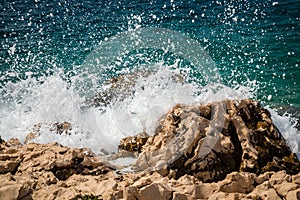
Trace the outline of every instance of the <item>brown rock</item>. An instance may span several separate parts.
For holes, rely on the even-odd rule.
[[[259,175],[267,171],[275,171],[286,170],[287,173],[294,174],[300,171],[300,164],[298,158],[293,154],[278,130],[273,123],[269,112],[265,109],[261,107],[257,101],[250,100],[232,101],[227,101],[205,105],[195,106],[177,105],[162,118],[159,126],[154,136],[149,137],[146,143],[143,147],[134,168],[138,171],[148,169],[157,169],[165,168],[169,169],[169,176],[177,179],[186,174],[192,175],[205,182],[210,182],[224,179],[226,175],[234,171],[245,172],[253,172]]]
[[[65,189],[63,188],[61,188],[56,185],[51,185],[42,188],[38,190],[33,191],[32,198],[35,199],[46,199],[48,200],[61,199],[61,196],[58,195],[62,193],[61,191]]]
[[[30,143],[30,141],[37,137],[37,134],[33,133],[28,133],[25,139],[24,143],[26,144]]]
[[[22,146],[21,142],[17,139],[16,138],[12,138],[10,139],[4,143],[5,146],[13,148],[18,148]]]
[[[300,188],[300,185],[298,184],[293,183],[284,181],[285,182],[283,182],[279,184],[274,186],[274,188],[278,194],[279,196],[284,197],[291,191],[295,190],[299,188]]]
[[[267,180],[271,179],[269,178],[275,173],[273,172],[265,172],[264,174],[260,174],[259,176],[255,178],[255,182],[258,184],[260,184],[266,181]]]
[[[0,185],[0,199],[3,200],[17,200],[19,196],[22,185],[20,184],[9,183],[5,182],[1,182]]]
[[[48,185],[55,184],[59,181],[58,180],[54,175],[52,172],[50,172],[46,171],[48,172],[44,172],[42,173],[38,172],[36,173],[36,177],[38,177],[37,183],[38,181],[38,183],[37,187],[42,188]],[[23,175],[24,177],[24,174]]]
[[[102,175],[111,171],[111,168],[101,163],[91,151],[87,149],[72,149],[56,144],[58,143],[40,144],[31,143],[23,146],[16,140],[11,140],[8,142],[2,142],[0,156],[1,173],[11,172],[13,174],[2,180],[3,186],[7,191],[11,191],[11,194],[5,194],[10,198],[29,199],[36,198],[57,199],[59,194],[61,198],[77,198],[80,193],[78,189],[74,186],[69,185],[65,182],[61,182],[66,180],[75,174],[90,175]],[[100,183],[103,182],[98,180],[97,184],[103,187],[101,188],[106,188]],[[95,190],[89,190],[90,193]],[[0,176],[0,180],[4,177]],[[94,181],[90,184],[94,185]]]
[[[261,191],[261,193],[259,195],[261,199],[275,200],[279,200],[283,199],[281,198],[280,197],[273,188],[270,188],[270,189],[263,191]]]
[[[236,200],[242,199],[246,196],[245,194],[237,193],[229,193],[219,192],[217,193],[212,195],[209,199],[210,200]]]
[[[220,187],[220,191],[227,193],[241,193],[246,194],[251,192],[254,188],[254,184],[256,176],[253,174],[245,172],[237,173],[239,172],[233,172],[229,174],[225,177],[227,178],[222,181],[218,182],[218,184]]]
[[[183,184],[182,185],[174,187],[173,187],[174,189],[173,190],[180,193],[188,195],[195,197],[195,185],[193,184],[186,184],[188,185]]]
[[[86,174],[96,174],[94,175],[105,173],[109,171],[109,167],[103,165],[100,161],[95,159],[95,155],[91,151],[87,149],[75,149],[71,150],[54,143],[42,145],[32,143],[28,144],[26,149],[30,150],[30,152],[24,155],[24,160],[19,167],[17,173],[21,173],[29,170],[33,172],[44,170],[51,171],[57,179],[61,180],[65,180],[72,175],[81,173]]]
[[[195,187],[198,183],[198,181],[193,177],[188,175],[184,175],[177,180],[171,179],[171,186],[172,186],[174,191],[179,193],[187,195],[193,197],[191,196],[195,196]]]
[[[202,183],[195,185],[194,191],[194,195],[193,196],[197,199],[207,199],[215,193],[219,192],[220,188],[218,184],[216,183]]]
[[[10,160],[6,161],[0,161],[0,173],[5,173],[10,172],[15,173],[16,170],[20,162],[21,161],[17,161]]]
[[[271,200],[276,199],[280,200],[281,199],[276,192],[271,186],[269,182],[267,180],[259,185],[249,194],[247,196],[248,199],[267,199]]]
[[[280,184],[285,181],[290,182],[292,181],[292,177],[289,175],[285,173],[287,172],[283,171],[279,171],[279,172],[273,174],[269,180],[269,181],[272,186]]]
[[[89,178],[83,182],[76,181],[72,180],[70,181],[74,181],[72,185],[69,185],[69,183],[66,184],[69,186],[73,186],[72,188],[76,189],[74,190],[76,191],[80,191],[85,194],[91,194],[95,196],[102,196],[106,194],[112,195],[115,190],[116,192],[117,187],[117,183],[114,179],[110,178],[106,180],[96,179],[93,177],[86,177],[84,178]],[[75,175],[73,176],[77,176],[79,175]]]
[[[286,200],[297,200],[295,199],[299,200],[300,198],[300,189],[296,189],[298,190],[293,190],[289,192],[288,193],[286,196]]]
[[[138,152],[140,153],[143,146],[147,141],[149,137],[146,132],[142,132],[144,133],[137,134],[136,136],[130,136],[125,138],[120,141],[119,146],[119,150],[124,150],[132,152]]]
[[[62,134],[66,134],[70,135],[70,131],[72,130],[72,126],[71,123],[67,122],[59,123],[60,122],[56,122],[54,123],[53,123],[49,129],[49,130],[61,135]]]
[[[292,182],[297,183],[295,184],[300,184],[300,174],[295,174],[297,175],[293,175],[292,178]]]
[[[172,190],[171,192],[170,188],[163,184],[155,183],[151,183],[151,184],[144,187],[140,189],[138,194],[137,197],[139,199],[149,200],[158,199],[166,199],[164,200],[170,199],[172,195]]]
[[[191,195],[179,193],[180,192],[174,192],[173,195],[173,199],[171,200],[193,200],[196,199],[191,196]]]
[[[93,154],[85,149],[67,149],[56,144],[41,145],[35,144],[29,144],[19,149],[25,151],[24,154],[34,156],[30,159],[25,156],[21,162],[33,162],[37,165],[26,164],[41,171],[32,170],[30,167],[21,167],[15,175],[8,174],[0,176],[0,180],[2,184],[1,189],[10,193],[7,196],[11,199],[77,199],[84,196],[96,197],[105,199],[202,199],[276,199],[284,197],[291,199],[298,196],[299,184],[292,182],[297,180],[298,175],[290,176],[285,171],[265,173],[256,178],[256,174],[245,172],[233,172],[227,175],[225,179],[216,183],[203,183],[193,176],[187,174],[182,176],[178,180],[162,176],[162,175],[156,172],[150,174],[144,173],[117,175],[111,171],[97,175],[91,174],[93,167],[98,168],[103,165],[96,158]],[[88,167],[82,171],[78,171],[67,178],[61,180],[54,175],[53,166],[59,167],[64,168],[77,162],[82,165],[83,168]],[[54,163],[52,167],[45,164],[47,163],[40,163],[40,169],[35,161],[44,154],[48,154],[50,149],[49,163]],[[64,163],[54,152],[61,152],[65,157],[66,161]],[[71,160],[82,156],[83,160],[75,162]],[[58,162],[51,161],[53,152]],[[37,153],[28,153],[26,151],[33,152],[37,151]],[[10,152],[18,154],[15,150]]]

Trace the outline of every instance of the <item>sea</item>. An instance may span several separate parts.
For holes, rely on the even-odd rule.
[[[292,149],[299,156],[300,133],[299,129],[300,107],[300,0],[191,0],[187,1],[179,0],[160,1],[122,0],[89,1],[69,0],[1,0],[0,9],[0,133],[1,139],[18,138],[21,142],[30,141],[42,143],[55,142],[71,147],[88,147],[99,155],[117,152],[119,139],[145,131],[150,135],[154,134],[160,118],[177,103],[188,104],[206,103],[228,99],[240,99],[251,98],[257,100],[271,112],[273,120]]]

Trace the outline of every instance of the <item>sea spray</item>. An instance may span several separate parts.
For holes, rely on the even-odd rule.
[[[0,127],[1,137],[6,140],[10,138],[19,138],[23,143],[31,132],[36,136],[28,142],[46,143],[54,142],[71,147],[87,147],[97,154],[104,156],[108,156],[113,153],[117,153],[119,141],[123,138],[128,136],[132,136],[145,131],[148,135],[153,135],[158,125],[159,119],[173,107],[178,103],[185,104],[202,104],[230,99],[234,99],[238,100],[242,99],[255,97],[256,89],[251,87],[253,83],[238,85],[232,88],[222,84],[209,84],[204,86],[198,85],[192,82],[174,80],[174,75],[178,75],[178,70],[177,65],[167,66],[161,62],[153,66],[157,71],[145,76],[137,76],[135,80],[135,84],[130,88],[131,92],[124,97],[120,99],[113,100],[104,107],[94,106],[87,106],[86,98],[80,96],[75,88],[59,74],[44,78],[40,81],[32,78],[16,83],[10,83],[2,91],[0,115],[1,116]],[[295,127],[296,120],[289,115],[280,116],[275,110],[268,108],[271,113],[274,124],[277,126],[292,149],[299,156],[299,148],[298,144],[300,140],[299,132]],[[119,166],[127,166],[133,164],[136,160],[132,158],[118,158],[109,162],[114,165]],[[72,125],[69,131],[59,133],[50,128],[56,123],[62,123],[67,122]],[[125,167],[122,171],[130,171],[130,168]],[[185,77],[184,73],[179,75]],[[103,90],[108,89],[104,86]]]
[[[281,133],[286,140],[288,144],[291,148],[293,152],[297,154],[298,158],[300,158],[300,149],[299,145],[300,139],[300,130],[296,128],[296,126],[299,122],[297,118],[293,117],[291,114],[287,113],[287,112],[282,115],[279,115],[277,111],[276,113],[276,110],[272,109],[268,106],[266,108],[270,111],[273,122],[278,128]]]
[[[176,71],[172,70],[173,66],[168,67],[160,63],[153,67],[160,69],[148,77],[137,77],[136,84],[133,89],[135,94],[128,95],[125,99],[115,102],[107,107],[103,113],[100,108],[91,106],[87,108],[81,109],[86,100],[77,94],[73,87],[69,86],[67,82],[61,78],[58,74],[45,78],[41,81],[32,78],[16,83],[9,83],[6,88],[1,90],[1,124],[0,128],[2,138],[7,139],[14,137],[19,138],[23,143],[26,137],[33,129],[37,123],[41,125],[38,136],[32,141],[43,143],[56,141],[64,145],[75,147],[88,147],[98,153],[102,148],[107,152],[116,152],[119,140],[126,136],[133,135],[146,130],[150,135],[153,134],[159,118],[170,109],[178,103],[188,104],[205,103],[227,99],[236,99],[251,98],[255,95],[252,88],[243,86],[238,86],[231,88],[221,84],[201,86],[186,82],[174,82],[173,77]],[[294,146],[298,143],[293,138],[297,135],[297,131],[289,122],[289,116],[279,116],[275,111],[271,110],[274,121],[287,140],[293,141]],[[66,121],[72,123],[72,129],[69,134],[56,134],[49,130],[50,125],[56,122],[64,122]],[[281,119],[285,120],[284,124]],[[298,151],[296,147],[294,151]]]

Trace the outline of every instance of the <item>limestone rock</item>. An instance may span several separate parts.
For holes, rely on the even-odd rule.
[[[258,192],[258,196],[262,199],[277,200],[281,200],[280,196],[277,193],[273,188],[271,188],[260,192],[259,194]]]
[[[250,192],[254,189],[254,184],[256,176],[254,174],[243,172],[239,173],[237,172],[233,172],[229,174],[228,174],[224,180],[217,183],[220,187],[220,191],[228,193],[241,193],[246,194]]]
[[[299,161],[292,153],[277,129],[272,123],[269,113],[256,102],[251,100],[228,101],[197,106],[178,105],[162,118],[155,134],[136,145],[141,136],[128,138],[123,140],[123,150],[135,151],[138,156],[137,162],[134,167],[138,171],[122,174],[117,174],[112,167],[105,164],[92,152],[85,148],[80,149],[64,147],[56,143],[43,144],[29,143],[23,145],[17,140],[0,141],[0,199],[111,199],[125,199],[129,200],[144,199],[171,199],[175,200],[184,199],[188,200],[201,199],[283,199],[291,200],[300,199],[300,184]],[[129,148],[125,147],[129,143]]]
[[[238,101],[231,100],[199,106],[177,105],[160,120],[160,124],[154,136],[149,137],[142,149],[135,166],[136,170],[169,168],[169,176],[177,179],[185,174],[190,174],[205,182],[210,182],[224,179],[226,175],[234,171],[245,172],[252,172],[258,175],[268,171],[277,171],[284,170],[291,175],[300,172],[300,164],[298,158],[292,152],[285,142],[279,131],[273,123],[269,112],[260,106],[259,102],[247,99]]]
[[[201,183],[196,185],[195,186],[194,190],[194,194],[193,196],[197,199],[207,199],[212,196],[212,195],[220,190],[220,188],[218,184],[216,183]]]
[[[297,183],[295,184],[300,184],[300,174],[295,174],[297,175],[292,176],[292,182]]]
[[[17,200],[19,196],[20,192],[20,190],[22,186],[21,184],[9,184],[6,182],[5,182],[0,183],[0,199],[5,200]]]
[[[57,134],[70,134],[71,129],[72,131],[72,127],[71,123],[67,122],[60,123],[56,122],[52,124],[50,128],[50,131],[52,131],[56,133]]]
[[[164,186],[164,185],[156,183],[152,183],[140,189],[136,197],[139,199],[151,200],[156,199],[170,199],[171,195],[172,197],[172,192],[169,190],[167,189],[169,188]]]
[[[237,193],[228,193],[220,192],[218,193],[217,193],[209,197],[209,200],[225,200],[223,199],[229,200],[233,200],[242,199],[246,196],[245,194]]]
[[[286,197],[286,200],[293,200],[298,199],[296,200],[300,199],[300,189],[296,189],[298,190],[294,190],[289,192],[288,193]]]
[[[265,172],[264,174],[260,174],[259,176],[255,178],[255,182],[258,184],[260,184],[266,181],[267,180],[271,179],[269,178],[275,173],[273,172]]]
[[[143,146],[147,141],[149,137],[147,134],[148,133],[143,132],[143,133],[138,134],[135,136],[130,136],[122,139],[119,144],[119,149],[122,150],[133,152],[137,152],[140,153]]]
[[[269,180],[269,182],[272,186],[280,184],[285,181],[290,182],[291,182],[292,178],[290,175],[286,174],[286,172],[284,171],[280,171],[280,172],[273,174]]]
[[[7,142],[2,142],[0,145],[0,172],[4,175],[0,175],[1,189],[9,192],[6,194],[1,191],[0,194],[6,195],[8,199],[24,199],[28,198],[41,197],[56,199],[56,194],[66,194],[66,200],[73,195],[68,196],[71,190],[65,190],[59,186],[60,181],[64,181],[71,177],[72,175],[77,174],[97,176],[98,175],[105,174],[112,170],[110,167],[105,165],[98,160],[95,155],[88,149],[72,149],[56,144],[58,143],[40,144],[31,143],[23,146],[16,140],[10,140]],[[78,192],[71,191],[75,194],[78,196]],[[46,189],[49,187],[53,189],[50,190]],[[4,197],[0,199],[5,199]]]
[[[286,196],[289,192],[297,189],[300,188],[300,185],[295,183],[285,181],[280,184],[274,186],[274,188],[279,196]]]
[[[257,186],[256,187],[251,193],[247,195],[247,198],[252,199],[276,199],[280,200],[281,199],[278,195],[274,188],[273,189],[268,181],[266,181],[261,184]]]
[[[19,160],[9,160],[7,161],[0,161],[0,173],[5,173],[10,172],[14,173],[16,170],[20,162]]]
[[[179,192],[174,192],[173,195],[173,199],[171,200],[193,200],[194,199],[191,195],[183,194]]]
[[[204,183],[194,176],[186,174],[177,179],[166,177],[157,172],[150,172],[130,173],[119,175],[114,172],[109,167],[107,172],[97,174],[92,171],[104,165],[92,153],[85,149],[70,149],[54,143],[40,145],[31,143],[16,149],[12,150],[3,143],[1,147],[6,152],[13,152],[14,155],[19,155],[21,150],[24,153],[19,166],[15,174],[8,173],[0,174],[0,195],[1,199],[76,199],[92,197],[99,199],[184,199],[192,200],[201,199],[298,199],[300,186],[298,180],[299,174],[292,176],[283,171],[275,172],[267,172],[257,177],[256,174],[248,172],[233,172],[227,175],[225,179],[218,182]],[[53,167],[58,167],[62,170],[73,165],[75,166],[81,164],[84,169],[62,178],[54,174]],[[56,152],[57,163],[51,160],[51,156],[47,157],[52,166],[47,166],[48,161],[39,163],[34,161],[45,154],[53,155]],[[60,160],[59,154],[65,155],[65,161]],[[82,156],[83,160],[81,162],[77,161],[72,161],[80,158]],[[25,164],[32,162],[36,164]]]

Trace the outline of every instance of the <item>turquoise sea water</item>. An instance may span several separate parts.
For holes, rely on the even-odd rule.
[[[63,103],[72,101],[63,99],[65,95],[71,95],[74,101],[71,105],[76,105],[75,101],[86,96],[81,94],[77,97],[74,91],[69,90],[83,70],[84,63],[89,61],[90,55],[105,43],[125,32],[153,29],[170,30],[183,35],[199,43],[214,62],[224,86],[235,89],[236,85],[250,87],[252,97],[261,101],[263,105],[289,112],[295,116],[300,117],[300,0],[279,1],[273,0],[255,0],[179,1],[174,0],[168,1],[84,1],[74,0],[70,1],[30,0],[6,0],[0,3],[0,62],[1,122],[1,131],[10,129],[15,132],[27,130],[40,121],[50,123],[60,120],[75,120],[74,107],[72,116],[68,115],[68,107]],[[115,66],[104,73],[96,67],[92,71],[92,76],[110,77],[123,70],[133,66],[138,67],[145,64],[162,62],[166,65],[187,66],[193,68],[186,58],[173,52],[169,52],[164,49],[153,49],[149,48],[124,52],[123,59],[111,61]],[[124,39],[109,47],[107,58],[114,58],[114,47],[128,45]],[[192,74],[193,78],[202,84],[201,72]],[[181,51],[189,53],[187,44]],[[14,117],[7,118],[8,113]],[[81,117],[79,121],[88,120]],[[51,117],[45,118],[51,112]],[[94,131],[88,130],[89,135]],[[226,95],[226,91],[219,95]],[[57,95],[61,90],[62,94]],[[41,88],[36,87],[41,84]],[[61,103],[62,107],[57,106]]]
[[[300,107],[300,69],[299,65],[300,61],[300,1],[295,0],[281,1],[164,1],[151,1],[147,2],[141,1],[47,1],[17,1],[7,0],[0,4],[0,40],[1,44],[0,55],[0,87],[4,87],[7,82],[13,80],[26,79],[26,72],[30,72],[36,77],[52,74],[54,70],[61,69],[71,71],[75,65],[81,65],[87,54],[92,51],[93,47],[106,38],[136,27],[156,27],[172,29],[185,34],[197,40],[204,47],[215,62],[225,82],[234,80],[241,83],[247,79],[258,81],[258,100],[268,101],[267,96],[272,95],[269,104],[276,105]]]

